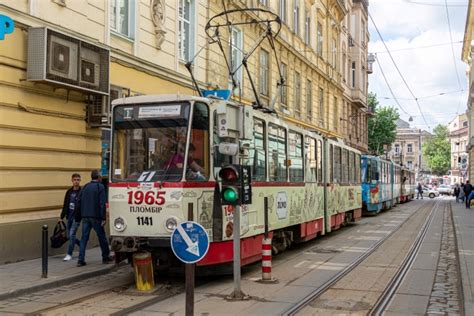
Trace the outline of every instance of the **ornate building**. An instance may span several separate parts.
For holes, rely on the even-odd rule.
[[[275,107],[280,118],[297,123],[331,137],[340,137],[364,151],[367,147],[367,124],[365,116],[367,88],[367,1],[315,0],[246,1],[196,0],[108,0],[86,1],[60,0],[4,0],[0,6],[1,12],[14,20],[14,32],[5,36],[0,45],[0,92],[3,97],[0,104],[0,238],[9,241],[0,247],[0,263],[39,256],[41,247],[38,235],[42,225],[48,224],[52,227],[60,213],[66,189],[70,187],[71,174],[79,171],[85,184],[89,180],[90,169],[101,168],[106,176],[110,129],[110,100],[131,95],[172,93],[197,94],[185,63],[192,61],[191,69],[200,88],[229,88],[229,81],[224,60],[215,45],[209,45],[204,26],[212,16],[223,11],[223,2],[230,9],[253,7],[269,9],[281,18],[282,30],[274,42],[280,64],[270,55],[272,45],[266,40],[248,60],[249,70],[255,80],[255,86],[263,103],[271,107],[273,95],[279,94]],[[261,31],[261,26],[255,25],[249,29],[236,25],[227,36],[226,50],[237,59],[250,50]],[[248,105],[255,100],[248,77],[241,68],[235,75],[240,85],[233,97]],[[281,70],[286,83],[278,93],[276,85]],[[251,21],[257,14],[238,15],[238,21]],[[229,46],[229,37],[235,45]]]
[[[473,105],[474,101],[473,97],[474,93],[474,73],[473,69],[474,67],[474,48],[473,44],[474,36],[474,9],[472,0],[469,0],[469,3],[467,13],[467,17],[464,35],[462,54],[462,60],[467,64],[468,72],[467,70],[468,78],[468,93],[467,112],[466,112],[468,124],[468,141],[467,145],[468,161],[474,161],[474,112]],[[468,164],[468,179],[474,179],[474,167],[470,164]]]
[[[469,128],[466,114],[461,114],[463,115],[459,115],[448,124],[449,136],[451,147],[451,165],[449,173],[450,179],[450,183],[452,184],[464,182],[467,178],[467,167],[469,162],[468,158],[468,154],[466,150],[468,139],[468,132]]]

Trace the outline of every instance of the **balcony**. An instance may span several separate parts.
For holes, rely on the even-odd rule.
[[[367,96],[363,94],[361,90],[356,88],[352,88],[351,91],[351,96],[352,102],[358,104],[358,106],[362,107],[366,107],[367,105]]]

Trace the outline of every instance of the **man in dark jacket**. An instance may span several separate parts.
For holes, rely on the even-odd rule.
[[[60,216],[60,220],[67,219],[67,223],[66,227],[69,243],[66,256],[64,257],[63,261],[69,261],[72,259],[72,255],[74,248],[76,244],[80,247],[80,242],[76,238],[76,233],[80,224],[81,223],[75,220],[75,214],[76,202],[81,189],[80,185],[81,177],[78,173],[73,173],[71,179],[73,186],[67,190],[64,200],[63,205],[62,211]]]
[[[465,202],[466,208],[470,208],[470,202],[468,198],[470,194],[473,189],[472,185],[468,182],[470,181],[468,179],[465,184],[463,189],[465,194],[466,200]]]
[[[91,229],[94,229],[97,235],[101,249],[102,255],[102,261],[104,264],[113,262],[112,258],[109,257],[110,252],[108,243],[104,228],[106,220],[106,215],[105,202],[106,204],[105,188],[101,182],[100,174],[98,170],[93,170],[91,173],[91,177],[92,181],[86,184],[82,189],[79,195],[79,200],[80,214],[75,214],[81,217],[82,221],[82,235],[79,256],[77,266],[86,266],[85,253]]]

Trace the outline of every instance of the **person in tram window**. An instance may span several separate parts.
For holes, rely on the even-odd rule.
[[[80,225],[80,221],[75,221],[75,212],[77,201],[77,199],[81,189],[80,182],[82,177],[77,173],[73,173],[71,177],[72,187],[67,190],[64,199],[62,211],[60,215],[60,222],[65,218],[67,219],[66,230],[69,241],[69,244],[67,249],[67,253],[63,260],[64,261],[69,261],[72,259],[72,255],[75,245],[80,246],[80,241],[76,237],[76,233]]]
[[[417,188],[417,195],[416,199],[419,199],[420,195],[422,200],[423,198],[423,189],[421,184],[419,181]]]
[[[194,155],[196,151],[195,145],[191,144],[189,146],[187,166],[189,168],[186,173],[186,180],[196,180],[200,181],[205,180],[205,169],[198,164],[194,159]],[[180,150],[180,151],[173,155],[168,163],[168,169],[182,169],[184,166],[184,150]]]

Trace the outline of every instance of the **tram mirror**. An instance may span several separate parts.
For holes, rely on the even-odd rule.
[[[235,156],[238,152],[239,149],[238,144],[225,142],[223,142],[219,144],[219,153],[224,155]]]

